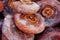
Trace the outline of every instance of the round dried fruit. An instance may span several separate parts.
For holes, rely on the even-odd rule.
[[[32,34],[36,34],[40,33],[45,29],[45,25],[44,20],[41,16],[42,15],[36,14],[18,14],[18,13],[14,15],[14,20],[17,27],[22,31],[26,33]]]

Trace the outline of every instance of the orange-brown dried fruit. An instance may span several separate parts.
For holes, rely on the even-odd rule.
[[[47,18],[49,18],[53,16],[54,14],[54,10],[50,7],[45,7],[42,12],[42,15]]]

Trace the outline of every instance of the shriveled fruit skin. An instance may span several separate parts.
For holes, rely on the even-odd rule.
[[[23,15],[25,14],[16,13],[14,16],[14,21],[17,27],[22,31],[29,34],[37,34],[43,32],[45,28],[45,24],[44,20],[42,16],[38,14],[27,14]]]
[[[59,23],[60,23],[60,3],[56,0],[42,0],[37,4],[39,4],[41,9],[40,9],[39,13],[41,13],[39,14],[43,16],[43,17],[44,17],[45,20],[46,24],[46,26],[50,26],[48,27],[53,26]],[[49,18],[47,18],[42,15],[43,8],[44,10],[44,8],[48,6],[53,8],[52,9],[54,10],[53,16]]]
[[[33,13],[37,12],[40,8],[38,4],[34,2],[31,3],[33,4],[28,4],[22,3],[19,1],[14,1],[16,2],[12,2],[11,1],[10,6],[14,11],[15,12],[27,13]]]
[[[30,34],[26,34],[17,29],[15,25],[14,24],[13,19],[12,21],[13,17],[11,15],[7,15],[4,20],[4,22],[2,30],[2,39],[5,40],[3,39],[8,40],[34,40],[34,35]]]

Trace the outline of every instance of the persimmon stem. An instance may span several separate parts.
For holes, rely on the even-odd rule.
[[[30,0],[20,0],[22,4],[23,3],[30,4],[33,2]]]
[[[48,17],[46,18],[50,18],[52,15],[53,17],[54,11],[52,8],[48,7],[44,8],[44,10],[42,12],[43,16]]]

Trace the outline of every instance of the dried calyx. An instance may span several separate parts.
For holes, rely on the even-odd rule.
[[[40,7],[37,3],[33,2],[30,0],[22,0],[18,1],[14,1],[10,3],[9,2],[9,6],[13,9],[14,12],[25,13],[36,13],[40,8]]]
[[[14,17],[14,21],[16,25],[19,29],[25,33],[32,34],[37,34],[43,32],[45,28],[45,23],[43,17],[41,15],[37,14],[33,13],[35,14],[22,14],[18,13],[20,14],[16,13]]]
[[[54,14],[54,9],[50,7],[49,8],[48,6],[44,8],[42,12],[42,15],[47,18],[51,18]]]
[[[21,3],[32,4],[32,1],[30,0],[20,0],[21,2]]]
[[[34,14],[22,14],[20,17],[26,20],[28,20],[29,25],[30,24],[31,24],[35,25],[33,24],[37,25],[40,24],[40,20],[36,17],[38,16]]]

